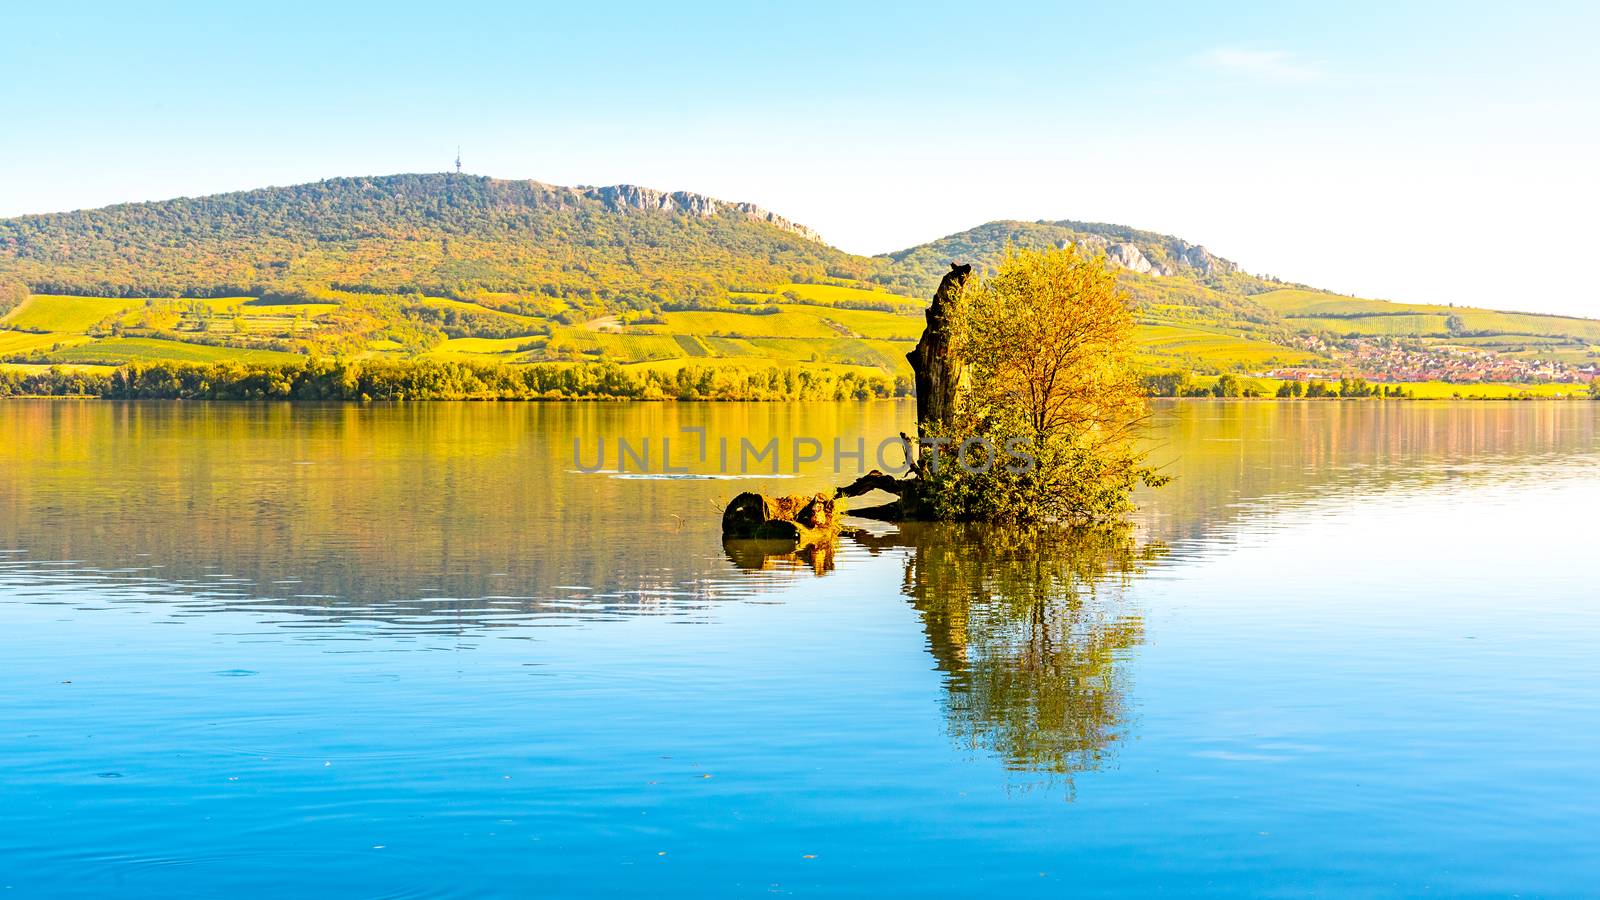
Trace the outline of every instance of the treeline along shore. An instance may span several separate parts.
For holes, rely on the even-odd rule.
[[[736,401],[873,399],[909,395],[909,382],[847,372],[838,374],[795,369],[751,371],[688,367],[672,371],[631,370],[615,364],[519,365],[456,361],[369,361],[316,358],[284,364],[240,363],[134,363],[106,371],[54,367],[34,370],[0,369],[0,397],[94,397],[112,399],[363,401],[447,400],[713,400]]]
[[[132,363],[113,369],[73,367],[0,367],[0,397],[66,397],[103,399],[353,401],[493,400],[521,401],[608,400],[762,401],[885,399],[908,397],[913,393],[909,380],[846,372],[811,371],[802,367],[753,370],[688,367],[674,370],[638,369],[609,363],[508,365],[492,362],[310,358],[290,363]],[[1166,372],[1144,376],[1143,383],[1151,397],[1298,399],[1555,399],[1559,396],[1520,391],[1513,385],[1491,386],[1434,384],[1378,385],[1359,380],[1266,383],[1232,376],[1208,377]],[[1600,399],[1600,388],[1575,386],[1572,394]]]

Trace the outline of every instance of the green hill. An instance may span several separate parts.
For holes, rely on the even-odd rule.
[[[648,369],[814,367],[891,377],[908,373],[902,356],[921,330],[921,309],[951,260],[991,265],[1008,245],[1039,247],[1072,244],[1107,255],[1138,307],[1142,362],[1149,367],[1215,373],[1294,368],[1485,368],[1479,359],[1552,375],[1593,361],[1600,321],[1344,298],[1249,275],[1234,264],[1180,238],[1100,223],[999,221],[881,257],[861,257],[830,247],[809,229],[749,204],[625,185],[577,188],[449,174],[334,179],[313,184],[0,220],[0,362],[114,365],[132,360],[270,360],[300,354],[371,358],[439,358],[517,363],[609,361]]]

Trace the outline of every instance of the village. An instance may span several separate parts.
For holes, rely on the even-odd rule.
[[[1350,338],[1341,340],[1302,334],[1299,344],[1306,350],[1344,362],[1338,368],[1286,367],[1251,374],[1263,377],[1304,382],[1354,376],[1372,383],[1442,382],[1464,384],[1487,383],[1551,383],[1588,384],[1600,376],[1600,358],[1573,365],[1556,359],[1512,357],[1492,350],[1458,345],[1434,345],[1412,340]]]

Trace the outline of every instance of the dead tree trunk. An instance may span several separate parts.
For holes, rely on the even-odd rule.
[[[926,327],[914,350],[906,355],[914,371],[919,439],[940,433],[947,433],[953,419],[956,393],[961,377],[961,366],[953,354],[951,320],[954,306],[971,271],[971,265],[952,265],[951,271],[944,276],[926,313]]]
[[[931,510],[921,492],[924,467],[923,453],[919,448],[916,460],[907,459],[911,471],[902,479],[874,470],[836,491],[833,497],[772,497],[751,493],[741,494],[725,510],[723,525],[725,538],[778,538],[801,545],[827,539],[838,533],[837,515],[842,512],[841,500],[880,490],[897,496],[896,502],[857,511],[856,515],[892,521],[903,521],[930,518]],[[926,313],[926,327],[917,345],[907,357],[914,371],[919,438],[948,434],[953,423],[956,398],[963,370],[952,346],[951,317],[972,266],[952,264],[951,271],[944,276]],[[908,446],[912,443],[907,435],[901,434]]]
[[[956,302],[972,269],[970,265],[951,265],[951,271],[944,276],[926,313],[926,327],[914,350],[906,355],[914,371],[919,439],[937,435],[948,435],[954,416],[956,397],[962,375],[962,367],[954,352],[951,320]],[[926,462],[925,449],[919,446],[916,460],[907,459],[912,471],[904,478],[895,478],[875,470],[838,490],[838,496],[853,497],[875,490],[883,490],[900,498],[893,503],[858,511],[857,515],[898,521],[927,518],[930,511],[920,492]]]

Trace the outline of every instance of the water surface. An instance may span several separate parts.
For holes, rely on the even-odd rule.
[[[0,404],[0,885],[18,896],[755,896],[1170,894],[1588,894],[1600,872],[1600,692],[1593,511],[1600,507],[1600,436],[1593,403],[1182,403],[1160,406],[1150,441],[1177,480],[1144,498],[1132,539],[1087,541],[935,527],[875,530],[825,553],[786,555],[720,541],[716,510],[737,490],[802,491],[838,484],[828,458],[736,479],[579,472],[572,440],[709,437],[882,439],[908,426],[908,404],[452,404],[319,406],[6,401]],[[691,458],[692,475],[723,475]]]

